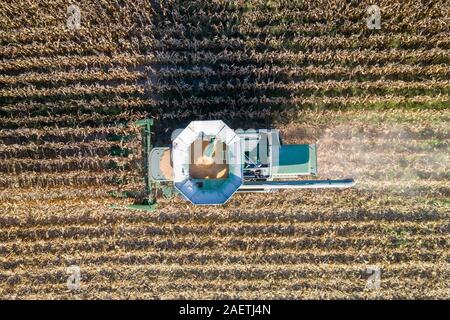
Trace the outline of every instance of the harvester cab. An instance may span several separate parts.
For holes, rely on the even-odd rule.
[[[305,176],[317,176],[317,149],[315,144],[282,144],[279,130],[274,129],[240,130],[232,130],[222,121],[193,121],[173,139],[171,146],[153,147],[151,141],[152,118],[136,122],[142,131],[143,171],[146,197],[142,204],[128,206],[133,209],[154,210],[157,195],[161,194],[168,197],[178,193],[194,205],[220,205],[225,203],[237,192],[272,192],[282,189],[329,188],[351,188],[355,183],[353,179],[331,180],[304,180]]]

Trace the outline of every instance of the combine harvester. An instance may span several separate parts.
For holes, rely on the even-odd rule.
[[[127,207],[132,209],[155,210],[157,194],[161,193],[168,198],[177,192],[194,205],[220,205],[225,203],[237,192],[272,192],[282,189],[331,188],[351,188],[355,183],[353,179],[335,180],[300,180],[303,176],[317,176],[316,144],[299,144],[283,145],[280,139],[279,130],[269,130],[265,129],[241,131],[231,129],[222,121],[193,121],[173,138],[171,147],[152,147],[151,139],[152,119],[145,119],[135,123],[142,128],[145,190],[145,199],[143,204],[135,204]]]

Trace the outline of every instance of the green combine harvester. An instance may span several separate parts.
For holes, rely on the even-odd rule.
[[[143,168],[145,187],[145,197],[141,204],[132,205],[127,208],[146,210],[155,210],[157,194],[167,197],[179,194],[195,205],[220,205],[226,203],[235,192],[274,192],[280,189],[333,188],[347,188],[355,185],[354,179],[330,180],[305,180],[304,176],[317,176],[317,148],[315,144],[297,144],[283,145],[280,139],[279,130],[265,129],[240,131],[231,129],[222,121],[193,121],[184,130],[180,130],[173,139],[171,146],[161,147],[153,147],[151,141],[152,119],[145,119],[135,123],[141,127],[143,138]]]

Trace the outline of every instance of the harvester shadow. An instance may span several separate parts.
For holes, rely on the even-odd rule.
[[[157,107],[149,108],[148,115],[156,120],[154,125],[155,145],[170,145],[173,130],[186,127],[192,120],[222,120],[232,129],[272,128],[275,119],[284,106],[266,102],[274,97],[289,98],[288,93],[267,90],[258,85],[263,81],[271,81],[270,76],[263,79],[253,69],[258,68],[265,68],[264,62],[257,61],[248,53],[255,49],[248,46],[247,37],[240,26],[245,20],[245,8],[236,6],[232,2],[208,3],[201,1],[152,1],[154,9],[155,61],[148,68],[149,72],[146,88],[148,96],[157,101]]]

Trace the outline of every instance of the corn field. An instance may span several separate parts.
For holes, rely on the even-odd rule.
[[[5,299],[153,299],[157,298],[252,299],[449,299],[450,259],[450,15],[447,1],[335,1],[197,0],[191,1],[95,0],[13,0],[0,2],[0,298]],[[142,177],[135,164],[141,160],[141,142],[136,128],[130,123],[143,118],[155,118],[155,140],[164,140],[169,132],[197,119],[223,119],[231,128],[279,128],[286,143],[317,143],[319,178],[355,177],[358,187],[344,190],[283,191],[265,194],[236,194],[226,205],[215,207],[196,207],[179,198],[159,199],[156,212],[135,211],[112,207],[127,204],[130,200],[113,196],[132,187],[141,187]],[[366,24],[367,6],[374,4],[381,8],[381,29],[369,29]],[[78,265],[82,273],[79,291],[67,289],[68,266]],[[367,287],[370,267],[380,269],[380,288]],[[68,27],[70,4],[80,8],[79,27]]]

